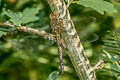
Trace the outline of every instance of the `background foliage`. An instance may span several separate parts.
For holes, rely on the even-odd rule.
[[[71,62],[64,50],[63,51],[65,73],[64,77],[61,78],[56,71],[59,71],[58,67],[59,65],[58,57],[57,53],[56,44],[54,43],[50,40],[46,40],[39,36],[35,35],[33,35],[19,31],[15,32],[14,33],[13,31],[18,27],[12,29],[6,28],[8,27],[2,28],[4,27],[0,26],[0,76],[0,80],[51,80],[51,77],[55,79],[53,80],[57,80],[57,76],[61,80],[79,80],[75,72]],[[106,0],[106,1],[110,2],[114,5],[118,12],[119,13],[113,14],[109,14],[109,12],[102,15],[100,14],[103,14],[105,10],[100,11],[96,11],[90,8],[88,8],[76,4],[72,4],[69,8],[74,23],[85,49],[86,53],[90,61],[93,66],[101,59],[102,59],[106,62],[102,65],[102,68],[96,71],[97,76],[98,80],[120,80],[120,65],[119,67],[120,59],[120,54],[119,56],[120,50],[119,44],[120,42],[119,32],[120,22],[120,4],[119,0]],[[40,30],[44,30],[50,33],[51,31],[49,23],[50,23],[49,19],[50,9],[48,3],[47,5],[47,0],[0,0],[0,22],[4,22],[8,21],[14,23],[14,25],[18,26],[22,25]],[[13,32],[12,35],[7,33],[12,32]],[[86,7],[88,7],[92,6],[90,5]]]

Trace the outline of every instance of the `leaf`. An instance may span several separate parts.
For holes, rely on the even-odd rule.
[[[120,80],[120,76],[118,75],[116,80]]]
[[[39,12],[39,8],[27,8],[23,11],[22,16],[24,18],[21,19],[21,23],[25,23],[24,24],[31,22],[36,21],[40,18],[35,15]]]
[[[58,80],[58,73],[59,72],[55,71],[53,72],[48,76],[47,80]]]
[[[116,64],[112,64],[110,65],[111,69],[112,69],[118,72],[120,72],[120,66],[119,68]]]
[[[2,37],[2,36],[7,34],[7,32],[11,32],[15,30],[17,28],[8,28],[0,27],[0,37]]]
[[[27,23],[36,21],[40,18],[39,17],[35,15],[39,12],[40,8],[27,8],[22,11],[24,12],[20,12],[14,13],[16,12],[8,11],[4,12],[4,14],[8,16],[9,18],[10,16],[10,21],[13,22],[14,25],[19,26],[23,24],[27,24]]]
[[[104,44],[104,49],[111,54],[120,54],[120,39],[119,38],[120,36],[118,31],[113,31],[115,32],[111,32],[106,35],[103,40]]]
[[[110,14],[117,12],[117,11],[112,4],[106,1],[100,0],[81,0],[79,1],[75,1],[72,3],[76,3],[83,6],[92,8],[93,9],[103,15],[105,10],[107,12]]]
[[[20,60],[18,59],[20,58],[15,58],[11,56],[10,56],[1,63],[3,64],[0,64],[0,71],[4,71],[10,69],[10,65],[11,66]]]
[[[1,31],[0,32],[0,37],[7,34],[7,32]]]
[[[115,59],[115,58],[110,55],[106,50],[103,50],[104,54],[105,52],[107,56],[110,60],[110,61],[114,63]]]
[[[116,63],[115,65],[115,62],[120,63],[118,62],[117,62],[116,58],[110,55],[107,51],[103,50],[104,54],[105,52],[106,54],[110,60],[111,61],[110,65],[111,69],[113,69],[115,71],[120,72],[120,68],[119,65],[118,67]]]
[[[0,7],[2,2],[1,0],[0,0]]]
[[[20,26],[21,22],[22,14],[21,12],[15,13],[11,11],[6,11],[4,14],[8,16],[9,18],[10,16],[10,21],[13,22],[14,25],[19,26]]]
[[[0,27],[0,31],[9,32],[11,32],[15,30],[17,28],[12,28]]]

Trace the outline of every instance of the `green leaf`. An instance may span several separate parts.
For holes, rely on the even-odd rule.
[[[0,37],[7,34],[7,32],[1,31],[0,32]]]
[[[16,58],[11,55],[12,56],[10,56],[6,59],[0,64],[0,71],[2,71],[10,69],[11,66],[19,61],[19,58]]]
[[[12,28],[0,27],[0,37],[7,34],[7,32],[11,32],[15,30],[17,28]]]
[[[12,28],[0,27],[0,31],[9,32],[11,32],[15,30],[17,28]]]
[[[21,23],[25,23],[24,24],[35,21],[40,20],[38,19],[40,18],[35,15],[39,12],[39,8],[27,8],[23,11],[22,16],[23,16],[21,20]]]
[[[116,80],[120,80],[120,75],[119,77],[118,75]]]
[[[106,1],[100,0],[82,0],[78,1],[75,1],[72,3],[76,3],[83,6],[88,7],[89,7],[95,10],[101,14],[104,14],[104,11],[108,12],[110,14],[117,12],[117,11],[112,4]]]
[[[115,59],[115,58],[110,55],[106,50],[103,50],[103,51],[107,56],[110,60],[110,61],[114,63]]]
[[[21,12],[15,13],[11,11],[5,11],[4,14],[8,16],[9,18],[10,16],[10,21],[14,23],[12,24],[19,26],[21,24],[21,20],[20,22],[22,15],[22,13]]]
[[[116,64],[112,64],[110,65],[111,69],[112,69],[118,72],[120,72],[120,66],[119,68]]]
[[[1,2],[3,1],[0,0],[0,5],[1,7]]]
[[[20,12],[14,13],[16,12],[8,11],[4,12],[4,14],[8,16],[9,18],[10,16],[10,21],[13,22],[14,25],[19,26],[23,24],[27,24],[27,23],[36,21],[40,18],[39,17],[35,15],[39,12],[40,8],[27,8],[22,11],[24,12]]]
[[[59,72],[55,71],[53,72],[48,76],[47,80],[58,80],[58,73]]]
[[[115,62],[119,63],[120,62],[116,62],[118,61],[106,51],[104,50],[103,49],[104,54],[105,52],[106,54],[112,63],[110,63],[111,70],[112,69],[115,71],[120,72],[120,67],[115,64]]]

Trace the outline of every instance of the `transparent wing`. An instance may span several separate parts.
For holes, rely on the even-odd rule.
[[[88,34],[80,35],[79,33],[79,36],[82,42],[94,42],[99,39],[98,35],[93,33],[89,33],[89,36]]]
[[[96,22],[96,18],[94,17],[89,16],[87,17],[75,17],[74,16],[73,21],[75,25],[75,27],[80,38],[82,42],[93,42],[99,39],[98,35],[96,34],[95,33],[96,29],[97,31],[97,27],[95,26],[91,26]]]
[[[54,41],[53,41],[49,39],[50,40],[46,39],[41,38],[43,37],[33,35],[25,34],[24,33],[22,34],[19,36],[18,35],[17,43],[19,43],[18,47],[17,45],[18,49],[27,50],[36,50],[45,49],[53,45],[54,43]],[[80,18],[76,17],[78,18],[73,18],[74,23],[77,31],[79,35],[82,42],[93,42],[97,40],[99,39],[97,38],[99,38],[97,34],[94,33],[95,29],[94,31],[94,27],[89,26],[94,23],[96,20],[96,18],[92,17],[86,17]],[[43,30],[49,33],[51,33],[51,29],[50,26],[46,25],[47,26],[43,25],[45,26],[39,28],[40,31],[44,31]],[[28,37],[25,36],[27,35]],[[23,39],[20,38],[22,37]]]
[[[16,38],[14,38],[10,41],[13,43],[14,41],[13,47],[17,48],[19,50],[24,50],[28,51],[26,50],[33,51],[37,51],[45,49],[53,45],[55,43],[53,41],[49,39],[50,40],[46,39],[43,39],[45,38],[35,35],[30,35],[32,34],[21,32],[23,33],[20,32],[16,33],[20,35],[16,35],[15,34]],[[43,28],[38,29],[41,30],[45,30],[45,31],[49,28],[45,27]]]

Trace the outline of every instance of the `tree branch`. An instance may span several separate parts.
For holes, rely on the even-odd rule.
[[[80,41],[79,37],[75,29],[74,25],[72,21],[68,10],[67,11],[67,6],[65,4],[64,0],[48,0],[48,2],[53,13],[56,13],[60,16],[56,16],[59,18],[61,25],[60,24],[61,30],[62,42],[63,46],[67,51],[69,53],[67,53],[72,62],[75,69],[80,79],[81,80],[96,80],[96,78],[95,71],[90,72],[89,68],[90,69],[92,68],[90,64],[88,59],[87,58],[84,54],[85,54],[82,44]]]
[[[67,8],[72,4],[73,0],[70,0],[67,4]]]
[[[100,68],[102,66],[100,66],[104,61],[103,60],[99,60],[99,62],[93,67],[89,70],[91,72],[96,70]]]
[[[35,34],[41,36],[45,39],[47,39],[55,41],[54,35],[46,32],[44,31],[40,31],[36,29],[32,28],[29,28],[25,26],[20,26],[16,28],[18,29],[16,30],[26,32],[31,34]],[[12,24],[8,22],[2,23],[4,22],[0,22],[0,26],[4,27],[5,26],[12,27],[10,28],[14,28],[16,27]]]

